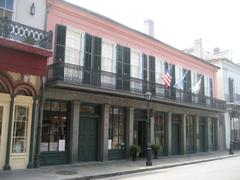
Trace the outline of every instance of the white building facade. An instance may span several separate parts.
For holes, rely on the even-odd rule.
[[[7,16],[10,20],[27,25],[40,29],[45,29],[46,9],[46,0],[1,0],[0,3],[0,17],[2,17]]]
[[[221,52],[219,48],[215,48],[212,53],[203,50],[202,45],[201,39],[199,39],[194,41],[193,48],[187,49],[183,51],[185,52],[203,59],[221,68],[219,70],[217,73],[217,83],[216,85],[217,89],[216,94],[217,92],[217,98],[227,101],[227,111],[224,115],[225,121],[225,138],[226,148],[229,149],[230,147],[230,142],[232,142],[234,149],[239,149],[240,139],[240,84],[240,65],[233,62],[232,59],[231,51],[222,51]]]

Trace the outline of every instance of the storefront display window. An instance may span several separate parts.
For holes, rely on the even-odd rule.
[[[210,141],[211,146],[211,150],[217,150],[217,119],[215,118],[211,118],[210,123],[210,139],[211,143]]]
[[[121,150],[125,149],[125,110],[124,108],[112,107],[110,110],[109,131],[108,150]]]
[[[42,130],[42,131],[41,152],[52,151],[66,151],[67,131],[67,103],[65,102],[57,101],[53,101],[47,100],[44,105],[43,121]]]
[[[165,118],[165,114],[162,112],[155,112],[155,119],[154,130],[155,144],[161,144],[162,147],[164,147],[165,143],[165,138],[164,134],[165,124],[164,120]]]
[[[24,106],[16,105],[15,108],[14,124],[13,133],[12,150],[13,153],[26,153],[27,137],[28,124],[29,118],[28,120],[29,112],[29,108]]]
[[[191,153],[192,152],[194,151],[194,116],[187,116],[186,119],[186,144],[187,152]]]

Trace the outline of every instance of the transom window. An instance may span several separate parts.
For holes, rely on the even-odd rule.
[[[13,133],[12,150],[13,153],[26,153],[27,149],[27,134],[29,117],[29,108],[25,106],[17,105],[15,107],[14,125]]]
[[[6,16],[10,19],[12,19],[13,9],[13,4],[14,0],[0,0],[0,17],[2,17]]]

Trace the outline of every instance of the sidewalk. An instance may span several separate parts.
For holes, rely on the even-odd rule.
[[[140,172],[166,168],[197,163],[211,161],[220,159],[236,157],[240,156],[240,151],[235,151],[233,155],[229,155],[227,150],[222,152],[216,152],[187,155],[183,155],[166,157],[162,157],[156,160],[153,160],[153,166],[145,167],[146,159],[140,159],[137,161],[126,160],[122,160],[102,162],[82,163],[70,165],[48,166],[35,169],[18,170],[6,171],[0,171],[0,179],[3,180],[55,180],[72,179],[79,180],[81,179],[102,178],[106,177]]]

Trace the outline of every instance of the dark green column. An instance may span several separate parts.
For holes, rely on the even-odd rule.
[[[35,120],[36,104],[37,98],[35,97],[33,97],[33,101],[32,114],[31,130],[30,141],[29,157],[29,162],[27,168],[32,168],[34,167],[34,163],[33,159],[34,153],[33,151],[34,147],[34,136],[35,132],[34,134],[35,130]]]
[[[10,161],[10,153],[11,149],[10,151],[11,143],[12,129],[13,117],[14,101],[15,96],[13,95],[11,95],[10,105],[9,114],[8,129],[7,140],[7,144],[6,155],[5,164],[3,168],[5,170],[11,170]]]
[[[42,76],[41,81],[41,89],[39,101],[39,107],[38,120],[37,131],[36,140],[36,144],[35,161],[35,168],[41,167],[40,166],[40,145],[41,141],[42,127],[43,112],[44,102],[45,98],[44,97],[45,88],[44,90],[44,81]]]

